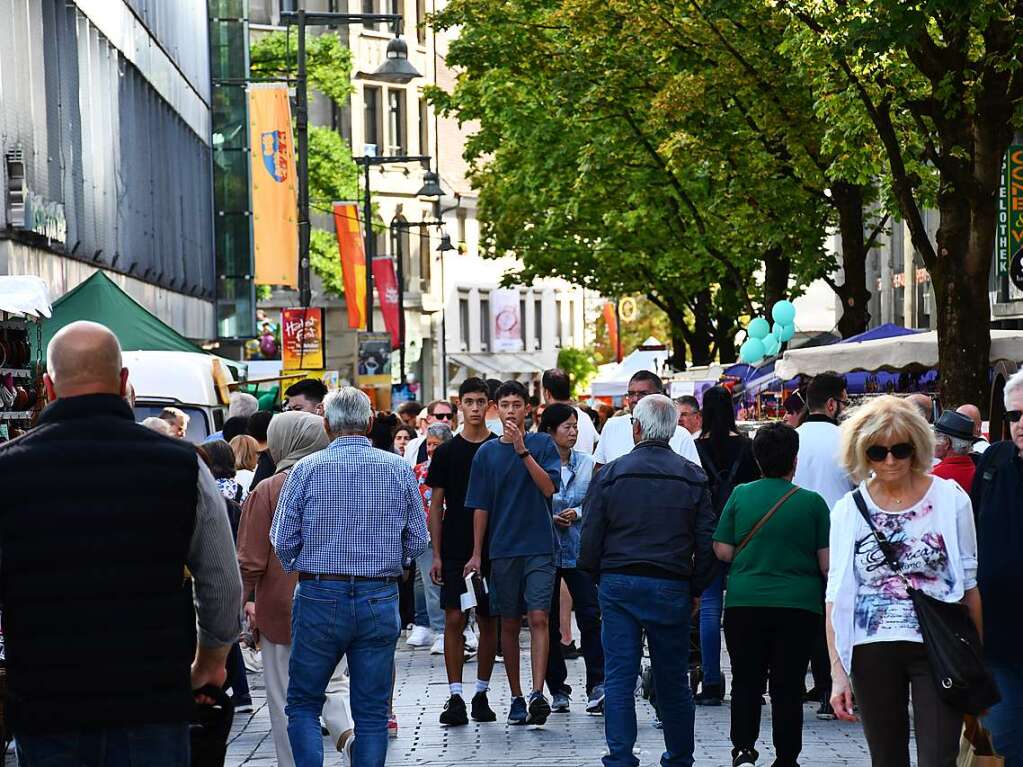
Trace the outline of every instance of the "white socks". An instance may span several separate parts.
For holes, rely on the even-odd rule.
[[[484,681],[477,679],[475,689],[476,694],[483,692],[487,692],[489,689],[489,680]]]
[[[463,694],[463,685],[460,681],[456,683],[449,683],[449,689],[451,695],[458,695],[460,698]]]

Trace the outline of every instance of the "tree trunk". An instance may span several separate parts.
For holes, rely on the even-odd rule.
[[[777,301],[788,298],[788,285],[791,267],[791,260],[783,254],[781,247],[777,247],[765,253],[763,260],[765,272],[763,303],[763,315],[769,319],[771,308]]]
[[[864,194],[861,186],[843,182],[836,182],[831,185],[832,198],[837,208],[842,247],[843,284],[835,288],[842,304],[842,313],[837,326],[841,337],[847,338],[867,330],[870,318],[868,303],[871,295],[866,285],[866,264],[867,250],[864,238]]]
[[[671,354],[668,358],[668,365],[677,370],[685,370],[687,366],[687,337],[691,334],[685,324],[685,317],[684,312],[667,311],[666,313],[669,319],[671,336]]]
[[[714,336],[714,327],[711,316],[714,302],[708,287],[697,294],[694,301],[693,312],[694,319],[693,330],[689,342],[692,358],[692,365],[697,366],[709,365],[713,361],[712,348]]]
[[[737,359],[737,351],[735,343],[735,337],[737,330],[737,325],[734,315],[720,312],[716,316],[715,331],[715,336],[718,360],[720,364],[734,363]]]

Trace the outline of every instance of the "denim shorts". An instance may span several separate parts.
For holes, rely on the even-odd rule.
[[[517,619],[529,611],[542,610],[549,613],[552,598],[556,572],[553,554],[491,559],[489,584],[490,590],[490,611],[492,615]]]

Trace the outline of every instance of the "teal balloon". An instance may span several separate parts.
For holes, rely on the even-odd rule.
[[[748,364],[754,364],[762,359],[765,351],[763,342],[759,339],[750,337],[741,345],[739,355],[741,361]]]
[[[792,302],[783,299],[775,303],[772,308],[772,317],[774,321],[784,325],[793,325],[796,312],[796,308]]]
[[[774,356],[780,351],[781,345],[781,341],[776,336],[769,334],[763,341],[765,352],[765,356]]]
[[[795,333],[795,327],[791,324],[785,324],[780,326],[781,333],[778,339],[782,342],[786,342],[792,339]]]
[[[766,319],[758,317],[751,321],[747,329],[747,333],[750,338],[763,340],[770,332],[770,325]]]
[[[780,342],[783,331],[784,325],[780,323],[776,322],[773,324],[771,334],[775,336]]]

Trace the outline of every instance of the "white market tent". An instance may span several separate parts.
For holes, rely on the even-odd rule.
[[[909,368],[930,369],[938,367],[938,344],[936,331],[873,340],[786,351],[783,356],[775,365],[775,373],[785,381],[800,375],[811,376],[830,371],[841,374],[857,371],[897,371]],[[1023,361],[1023,331],[1007,330],[991,330],[990,362],[1009,361],[1015,365]]]
[[[37,318],[49,318],[52,312],[47,285],[42,279],[36,276],[0,276],[0,311]]]
[[[628,382],[635,373],[641,370],[648,370],[660,375],[670,352],[657,338],[650,337],[642,345],[626,356],[617,364],[602,366],[600,371],[591,384],[591,396],[624,396],[628,388]]]

